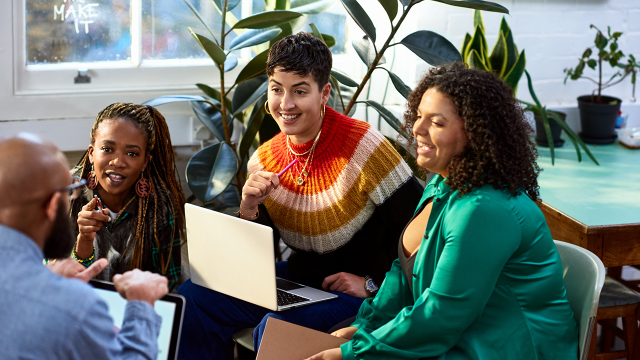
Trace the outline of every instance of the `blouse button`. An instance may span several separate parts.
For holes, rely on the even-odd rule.
[[[440,198],[436,198],[436,202],[440,202],[442,200]]]
[[[424,239],[428,239],[428,235],[426,233],[424,236]]]

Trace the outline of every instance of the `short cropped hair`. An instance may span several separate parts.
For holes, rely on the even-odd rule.
[[[281,67],[283,72],[290,72],[303,77],[311,73],[320,90],[330,81],[330,77],[332,66],[332,55],[327,45],[307,32],[299,32],[299,33],[285,37],[271,46],[268,57],[266,71],[269,78],[275,73],[276,68]]]

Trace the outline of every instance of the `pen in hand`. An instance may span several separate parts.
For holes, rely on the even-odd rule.
[[[277,175],[278,179],[280,177],[295,164],[298,162],[298,159],[296,158],[280,172]]]

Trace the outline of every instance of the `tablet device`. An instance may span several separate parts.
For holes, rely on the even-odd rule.
[[[162,323],[159,334],[158,341],[158,355],[157,360],[173,360],[177,359],[179,341],[184,311],[184,304],[185,300],[182,296],[175,294],[168,294],[161,299],[156,301],[154,307],[155,311],[162,319]],[[122,325],[124,318],[125,307],[127,302],[115,289],[113,283],[104,281],[95,280],[91,280],[90,283],[95,289],[98,294],[107,303],[109,310],[109,314],[113,319],[116,333]]]

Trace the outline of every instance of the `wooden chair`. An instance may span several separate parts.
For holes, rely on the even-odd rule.
[[[607,275],[600,296],[599,305],[596,319],[597,323],[601,325],[601,352],[596,354],[596,336],[592,336],[588,359],[591,360],[604,360],[625,358],[629,360],[640,360],[640,351],[638,351],[640,344],[640,331],[638,331],[638,324],[640,308],[640,293],[631,289]],[[625,346],[623,350],[611,351],[614,336],[622,339]],[[622,328],[617,327],[617,319],[622,318]]]

